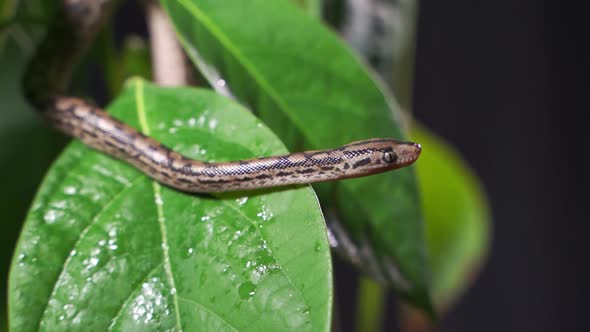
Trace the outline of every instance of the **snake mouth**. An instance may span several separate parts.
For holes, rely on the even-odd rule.
[[[398,167],[404,167],[412,164],[418,159],[420,155],[422,150],[422,146],[420,144],[411,142],[407,142],[399,146]]]

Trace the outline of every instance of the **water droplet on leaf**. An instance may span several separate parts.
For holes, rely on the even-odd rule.
[[[256,287],[253,283],[248,281],[240,285],[238,289],[238,293],[241,299],[245,300],[255,295],[256,291]]]

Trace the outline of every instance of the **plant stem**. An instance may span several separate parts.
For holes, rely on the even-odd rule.
[[[174,30],[166,14],[158,2],[151,0],[145,1],[149,33],[150,35],[150,44],[152,59],[153,76],[156,83],[163,86],[173,86],[186,85],[188,76],[185,64],[185,60],[182,49],[178,41]]]
[[[97,42],[100,56],[99,61],[101,61],[104,67],[104,71],[109,95],[109,99],[118,94],[122,87],[124,78],[117,49],[116,51],[113,40],[113,34],[111,25],[106,25],[99,34]]]
[[[387,292],[382,287],[372,280],[365,277],[359,277],[359,287],[357,299],[358,306],[357,310],[356,331],[361,332],[380,331],[382,326],[384,309]]]

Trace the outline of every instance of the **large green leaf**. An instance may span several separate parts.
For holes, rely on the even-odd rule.
[[[309,15],[313,17],[320,17],[321,15],[321,10],[322,4],[321,0],[290,0],[293,2],[298,5],[305,10],[308,14]]]
[[[287,330],[291,329],[321,331],[329,330],[332,296],[330,256],[323,219],[313,191],[308,187],[288,190],[227,194],[217,197],[190,195],[159,185],[128,165],[91,150],[76,141],[70,145],[51,168],[30,210],[15,253],[10,276],[10,323],[13,331],[62,331],[66,330],[111,331],[151,330],[156,331]],[[280,153],[287,151],[271,132],[240,106],[209,91],[182,88],[172,89],[157,88],[137,79],[130,84],[108,110],[124,121],[189,156],[210,160],[225,160]]]
[[[396,104],[384,93],[365,67],[335,35],[292,3],[285,0],[218,1],[212,0],[162,0],[188,53],[214,87],[224,93],[231,93],[254,110],[269,127],[274,130],[291,149],[334,147],[351,141],[373,137],[391,137],[404,138],[395,116]],[[366,178],[345,181],[340,185],[333,184],[314,186],[320,194],[323,208],[336,209],[356,241],[367,239],[377,259],[379,273],[388,285],[392,285],[406,298],[426,309],[430,309],[428,289],[428,272],[420,209],[415,178],[411,168]]]
[[[18,83],[25,65],[26,56],[11,40],[0,54],[0,98],[1,102],[0,111],[0,184],[0,209],[3,219],[2,232],[0,236],[0,291],[0,317],[5,317],[8,273],[11,258],[18,235],[28,208],[47,168],[65,143],[65,138],[47,127],[33,109],[26,104],[21,95]],[[6,324],[0,321],[0,332]]]

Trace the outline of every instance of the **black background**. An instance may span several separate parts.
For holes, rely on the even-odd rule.
[[[585,155],[589,152],[586,136],[587,126],[582,117],[589,105],[590,53],[585,50],[590,38],[588,23],[590,13],[582,1],[577,3],[525,0],[515,1],[429,0],[420,2],[414,104],[414,114],[423,123],[450,142],[469,162],[486,187],[493,213],[493,238],[490,256],[474,285],[440,323],[443,331],[580,331],[585,325],[588,272],[585,241],[589,228],[584,208],[586,171]],[[336,258],[335,271],[338,328],[343,331],[353,330],[355,309],[356,272]],[[118,16],[119,29],[144,31],[138,9],[126,4]],[[384,330],[398,330],[391,296]]]
[[[432,0],[420,2],[414,111],[417,118],[451,142],[471,164],[487,188],[492,209],[494,230],[491,256],[474,286],[443,321],[443,329],[449,331],[581,331],[587,325],[588,271],[587,264],[589,219],[585,213],[587,166],[586,162],[588,125],[583,116],[588,111],[589,99],[590,54],[586,49],[590,39],[588,7],[584,2],[534,1],[507,1]]]

